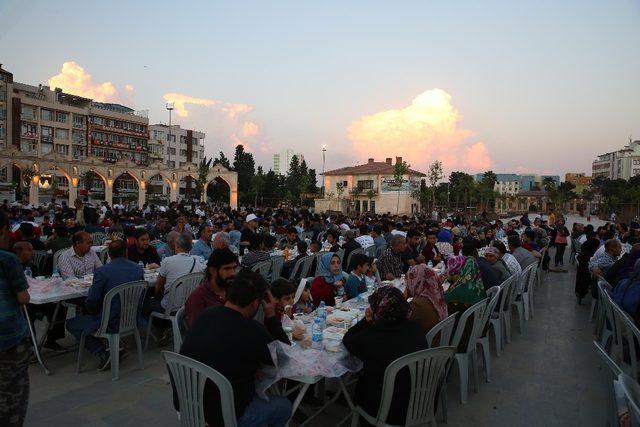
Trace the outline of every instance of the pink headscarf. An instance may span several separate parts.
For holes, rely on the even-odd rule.
[[[409,297],[421,297],[429,299],[438,313],[439,319],[443,320],[448,317],[448,312],[443,289],[435,273],[424,264],[417,264],[408,270],[406,279],[407,291]]]

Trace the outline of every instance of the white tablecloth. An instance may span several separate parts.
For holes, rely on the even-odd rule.
[[[48,278],[42,279],[28,278],[30,299],[30,303],[35,304],[42,304],[63,301],[87,296],[89,288],[92,282],[92,275],[81,279],[69,279],[65,281],[59,278]],[[157,272],[145,273],[145,280],[149,281],[149,286],[153,287],[157,281],[158,277]]]

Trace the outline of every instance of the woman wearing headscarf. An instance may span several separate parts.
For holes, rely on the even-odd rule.
[[[461,268],[457,279],[451,285],[445,294],[445,299],[448,305],[449,313],[464,311],[474,304],[486,298],[486,294],[480,270],[474,256],[466,256],[466,260]]]
[[[319,275],[313,281],[311,287],[311,293],[313,301],[317,306],[323,300],[327,306],[335,306],[335,296],[344,292],[343,288],[346,281],[346,275],[342,270],[341,262],[339,256],[333,253],[326,253],[321,256],[319,260]]]
[[[415,321],[423,327],[425,333],[427,332],[440,321],[445,319],[448,315],[447,307],[444,296],[444,291],[442,287],[441,281],[432,269],[428,268],[425,264],[419,264],[410,268],[407,273],[406,282],[405,296],[413,299],[410,303],[411,309],[410,319]]]
[[[385,370],[391,362],[402,356],[427,348],[424,330],[418,323],[409,320],[410,307],[400,290],[392,286],[384,286],[377,289],[369,298],[370,307],[367,311],[365,318],[348,330],[342,342],[348,351],[363,362],[363,374],[359,377],[355,393],[355,402],[370,414],[376,414],[379,407]],[[410,387],[410,378],[407,371],[403,369],[396,379],[390,411],[386,423],[393,425],[404,425],[408,404],[407,398]]]

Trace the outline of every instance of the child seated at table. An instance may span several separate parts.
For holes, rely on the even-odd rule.
[[[351,273],[347,279],[345,286],[345,301],[356,297],[361,293],[366,292],[367,288],[365,279],[365,275],[370,267],[370,260],[368,256],[364,254],[356,254],[352,256],[350,268]]]
[[[302,313],[307,314],[312,312],[314,307],[313,302],[311,295],[311,284],[307,281],[303,290],[298,300],[294,305],[294,313]]]
[[[275,300],[276,306],[276,316],[280,318],[283,327],[292,326],[293,305],[296,288],[294,284],[287,280],[282,278],[275,281],[271,284],[271,294]]]
[[[365,281],[367,288],[370,287],[375,288],[381,284],[379,278],[376,273],[378,272],[376,260],[374,258],[370,258],[369,269],[365,273]]]

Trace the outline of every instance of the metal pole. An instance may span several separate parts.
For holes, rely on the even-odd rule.
[[[325,161],[326,145],[323,145],[322,148],[322,157],[323,161],[322,166],[322,181],[323,179],[322,186],[322,195],[324,198],[325,192],[325,175],[324,177],[325,169]]]
[[[169,122],[168,139],[168,143],[167,147],[168,153],[168,162],[167,166],[170,166],[170,158],[171,152],[170,152],[171,132],[172,113],[172,109],[168,108],[169,114]]]

